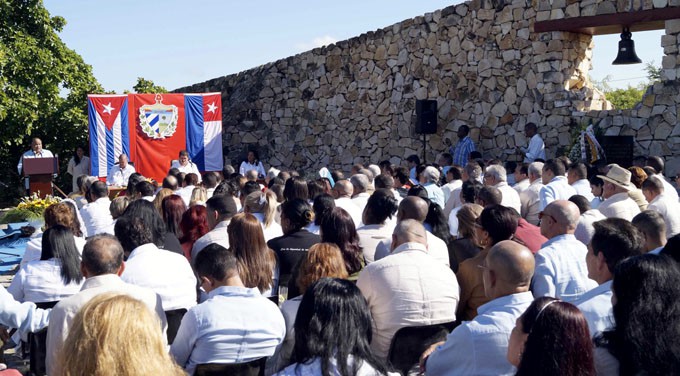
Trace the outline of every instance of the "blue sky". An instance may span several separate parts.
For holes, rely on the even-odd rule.
[[[62,15],[68,22],[60,36],[67,45],[78,52],[93,69],[95,76],[105,89],[120,92],[133,86],[138,76],[152,80],[157,84],[172,89],[238,72],[299,53],[320,45],[346,39],[461,2],[457,1],[424,0],[416,1],[394,0],[317,2],[306,0],[285,1],[175,0],[122,0],[111,2],[84,0],[44,0],[45,5],[52,15]],[[644,64],[614,68],[611,64],[615,57],[619,35],[596,36],[592,77],[599,80],[611,74],[611,87],[635,86],[645,80]],[[638,56],[645,62],[653,61],[659,66],[663,52],[660,46],[661,31],[634,33]]]

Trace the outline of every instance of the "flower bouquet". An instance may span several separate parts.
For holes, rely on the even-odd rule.
[[[7,211],[0,221],[0,223],[6,224],[6,223],[29,222],[41,222],[43,219],[43,215],[46,208],[61,201],[60,198],[48,195],[44,198],[40,198],[37,193],[34,193],[30,196],[22,198],[18,205],[14,208]]]

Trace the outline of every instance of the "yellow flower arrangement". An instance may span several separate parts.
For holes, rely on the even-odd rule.
[[[30,196],[22,198],[17,207],[9,211],[3,216],[2,221],[4,223],[21,222],[35,220],[42,220],[44,212],[46,208],[54,204],[61,202],[60,198],[48,195],[44,198],[40,198],[37,193],[34,193]]]

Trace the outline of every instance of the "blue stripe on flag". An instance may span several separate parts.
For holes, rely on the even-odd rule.
[[[91,175],[96,177],[99,176],[99,156],[100,152],[98,149],[98,139],[96,117],[96,111],[93,103],[89,97],[88,99],[88,117],[89,125],[90,145],[90,149]]]
[[[105,127],[106,143],[106,153],[107,165],[109,169],[115,164],[116,159],[114,155],[115,154],[114,145],[114,133],[113,135],[114,128],[109,129]]]
[[[197,166],[200,172],[205,170],[204,143],[204,127],[203,104],[203,96],[197,95],[185,95],[185,104],[186,148],[192,160]]]
[[[121,131],[122,151],[126,156],[130,157],[130,140],[129,135],[128,112],[128,98],[125,98],[121,107],[119,115],[121,118]]]

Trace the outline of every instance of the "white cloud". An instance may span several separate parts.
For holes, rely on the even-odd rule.
[[[298,51],[302,52],[303,51],[307,51],[315,48],[324,46],[332,44],[338,41],[334,37],[327,35],[323,36],[314,38],[311,42],[305,42],[296,44],[295,47]]]

